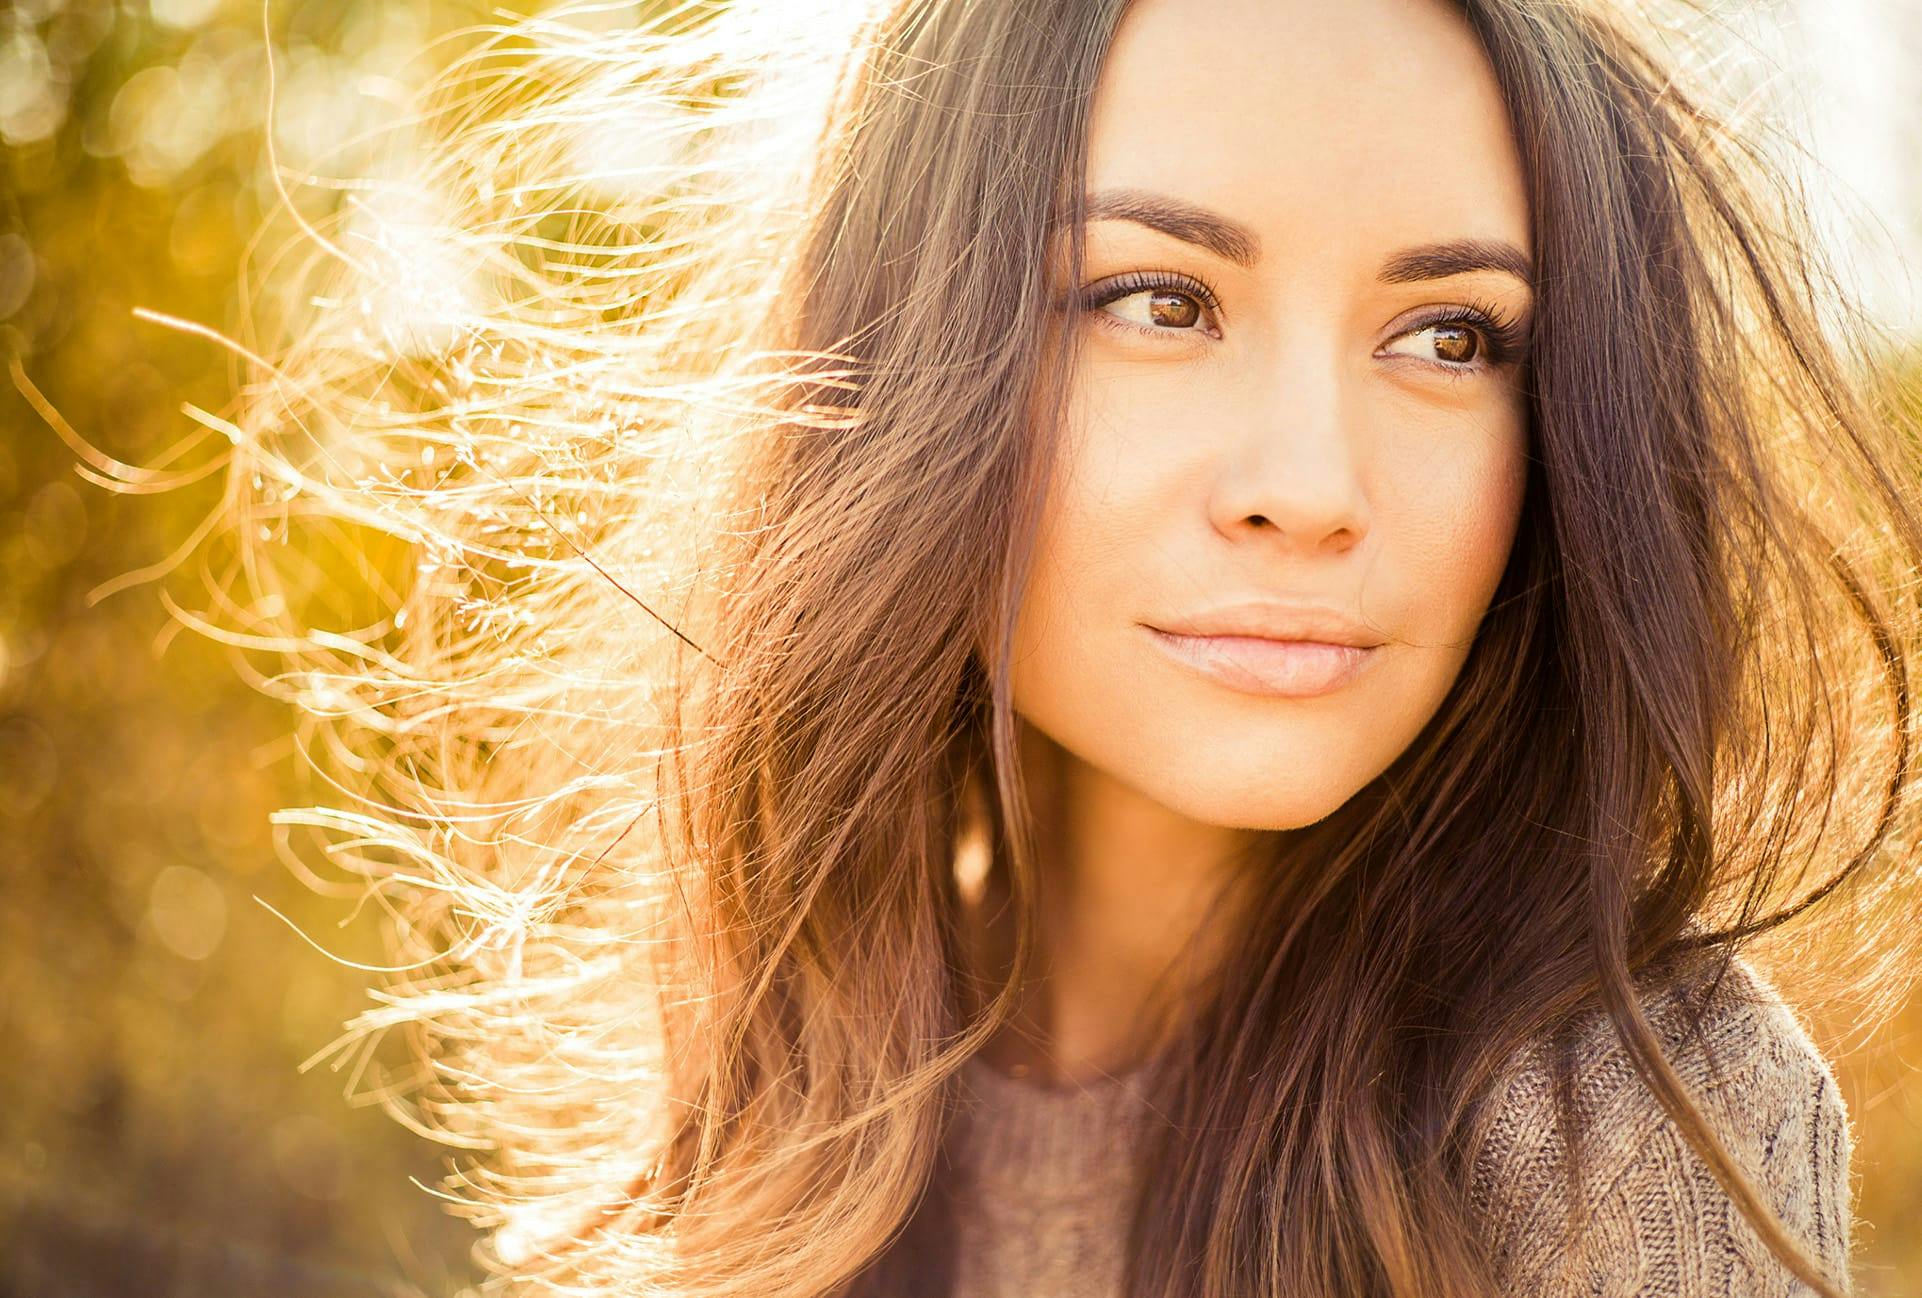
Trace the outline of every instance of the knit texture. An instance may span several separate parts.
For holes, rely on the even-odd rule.
[[[1577,1046],[1574,1113],[1585,1134],[1575,1202],[1568,1197],[1566,1149],[1558,1133],[1548,1046],[1533,1042],[1503,1075],[1468,1195],[1499,1267],[1503,1292],[1553,1298],[1792,1298],[1813,1293],[1775,1259],[1640,1080],[1603,1012],[1594,1009],[1571,1025]],[[1139,1069],[1084,1085],[1056,1088],[1006,1075],[976,1058],[961,1071],[964,1116],[953,1148],[957,1298],[1117,1298],[1139,1149],[1154,1115]],[[1712,998],[1676,984],[1644,995],[1642,1006],[1680,1077],[1789,1230],[1846,1290],[1852,1221],[1849,1120],[1829,1066],[1790,1009],[1752,966],[1738,956]],[[1684,1031],[1685,1014],[1706,1001],[1700,1038]]]
[[[1153,1112],[1141,1087],[1142,1069],[1078,1087],[1050,1088],[1005,1076],[977,1058],[962,1066],[966,1126],[952,1158],[958,1192],[954,1298],[1035,1298],[1106,1298],[1119,1293],[1127,1208],[1133,1196],[1135,1156]]]

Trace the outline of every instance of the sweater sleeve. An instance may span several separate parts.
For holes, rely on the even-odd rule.
[[[1573,1210],[1545,1048],[1531,1049],[1506,1085],[1475,1168],[1472,1191],[1506,1292],[1561,1298],[1809,1298],[1815,1293],[1775,1257],[1634,1071],[1607,1018],[1598,1011],[1579,1028],[1573,1114],[1581,1136]],[[1646,999],[1645,1011],[1670,1060],[1716,1131],[1794,1239],[1847,1293],[1852,1218],[1849,1119],[1830,1067],[1787,1006],[1752,967],[1738,957],[1710,1004],[1690,1003],[1687,991],[1675,987]],[[1684,1032],[1685,1011],[1700,1008],[1701,1037]]]

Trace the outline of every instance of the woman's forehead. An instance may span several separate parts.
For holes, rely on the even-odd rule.
[[[1276,256],[1309,247],[1325,259],[1345,237],[1362,254],[1442,236],[1501,240],[1529,247],[1527,187],[1500,88],[1475,35],[1457,9],[1441,0],[1347,0],[1336,6],[1297,0],[1139,0],[1123,21],[1099,81],[1092,111],[1087,190],[1144,190],[1172,194],[1234,218]]]

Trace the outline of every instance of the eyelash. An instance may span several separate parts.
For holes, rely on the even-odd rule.
[[[1525,328],[1505,310],[1485,300],[1471,299],[1459,304],[1435,308],[1396,333],[1395,339],[1443,325],[1462,325],[1474,329],[1481,337],[1483,346],[1477,361],[1465,364],[1436,361],[1422,362],[1457,378],[1508,365],[1520,359],[1527,345]],[[1085,302],[1086,309],[1099,312],[1107,305],[1146,290],[1172,291],[1196,298],[1210,313],[1220,314],[1219,293],[1204,279],[1179,272],[1152,270],[1131,272],[1091,287]],[[1102,312],[1104,323],[1137,333],[1160,334],[1189,331],[1149,328]]]
[[[1085,304],[1088,310],[1102,313],[1111,324],[1137,332],[1159,334],[1184,331],[1149,328],[1133,324],[1101,311],[1104,307],[1124,298],[1149,290],[1172,291],[1196,298],[1212,313],[1220,314],[1220,299],[1216,288],[1204,279],[1179,272],[1163,270],[1147,270],[1130,272],[1092,286]]]

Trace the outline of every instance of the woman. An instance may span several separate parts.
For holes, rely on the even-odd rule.
[[[1908,773],[1918,453],[1864,379],[1762,151],[1692,100],[1670,59],[1607,7],[1543,0],[895,0],[871,7],[681,6],[641,31],[526,22],[450,70],[407,172],[310,235],[313,281],[236,422],[232,523],[260,646],[297,656],[275,681],[314,716],[317,754],[360,804],[283,814],[322,829],[397,916],[397,977],[350,1037],[410,1024],[423,1066],[403,1118],[474,1154],[452,1184],[483,1227],[503,1290],[677,1295],[1842,1294],[1849,1290],[1849,1122],[1828,1067],[1746,948],[1824,917],[1885,935],[1862,970],[1894,968],[1908,839],[1893,832]],[[373,553],[400,594],[364,636],[309,634],[320,578],[287,537],[316,521],[405,542]]]

